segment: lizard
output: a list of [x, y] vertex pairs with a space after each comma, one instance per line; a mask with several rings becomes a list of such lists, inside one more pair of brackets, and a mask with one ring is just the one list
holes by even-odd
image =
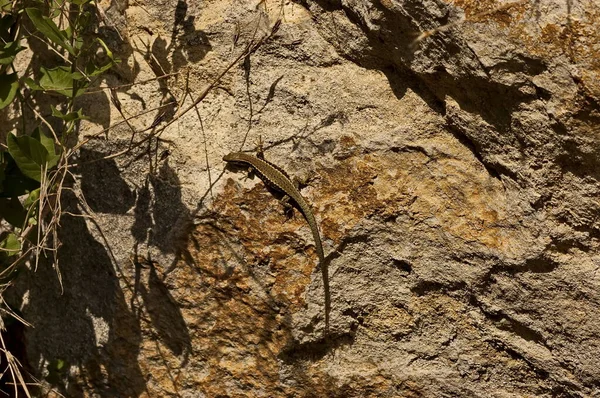
[[285, 171], [280, 167], [270, 162], [265, 159], [262, 150], [258, 149], [257, 157], [243, 152], [233, 152], [228, 154], [223, 157], [224, 161], [237, 166], [248, 167], [264, 182], [266, 186], [284, 194], [284, 204], [290, 199], [294, 201], [306, 220], [311, 230], [315, 244], [316, 251], [319, 259], [319, 266], [321, 270], [324, 285], [325, 305], [325, 328], [327, 332], [329, 328], [330, 298], [328, 272], [320, 235], [317, 223], [310, 206], [306, 200], [304, 199], [296, 185]]

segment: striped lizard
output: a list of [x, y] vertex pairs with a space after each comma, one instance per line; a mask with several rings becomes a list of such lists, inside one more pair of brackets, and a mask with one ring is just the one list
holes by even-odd
[[296, 185], [282, 168], [264, 159], [262, 150], [259, 150], [256, 157], [242, 152], [235, 152], [224, 155], [223, 160], [229, 163], [239, 166], [248, 167], [269, 187], [286, 195], [283, 199], [284, 204], [291, 198], [296, 204], [306, 220], [311, 230], [315, 243], [316, 250], [319, 258], [319, 266], [321, 269], [324, 286], [325, 302], [325, 322], [326, 332], [329, 328], [330, 296], [328, 274], [328, 269], [325, 263], [325, 258], [320, 235], [317, 223], [310, 207], [306, 200], [301, 195]]

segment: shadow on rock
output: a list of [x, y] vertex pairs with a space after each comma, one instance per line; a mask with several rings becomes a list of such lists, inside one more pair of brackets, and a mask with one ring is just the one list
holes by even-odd
[[148, 287], [141, 286], [140, 289], [141, 296], [148, 312], [153, 326], [157, 332], [161, 341], [165, 344], [174, 355], [179, 356], [184, 355], [183, 364], [180, 366], [184, 366], [192, 350], [190, 336], [179, 305], [170, 293], [168, 288], [159, 277], [154, 266], [151, 265], [148, 283]]
[[[32, 271], [20, 279], [29, 290], [28, 299], [23, 309], [23, 316], [35, 326], [26, 330], [28, 361], [38, 367], [34, 372], [39, 376], [44, 375], [45, 379], [64, 396], [83, 397], [91, 390], [100, 396], [138, 397], [145, 389], [145, 379], [138, 364], [138, 357], [141, 334], [137, 320], [128, 309], [109, 255], [105, 247], [92, 236], [83, 218], [66, 215], [62, 218], [60, 238], [62, 245], [58, 253], [62, 286], [50, 261], [40, 262], [36, 272]], [[80, 385], [67, 374], [77, 372], [76, 381], [86, 380], [86, 385]], [[75, 203], [75, 197], [70, 197], [64, 202]]]
[[94, 150], [81, 148], [79, 161], [80, 163], [79, 170], [81, 174], [81, 188], [83, 195], [90, 207], [94, 212], [114, 214], [124, 214], [135, 205], [135, 195], [121, 176], [121, 173], [115, 161], [111, 159], [107, 160], [100, 160], [105, 154]]

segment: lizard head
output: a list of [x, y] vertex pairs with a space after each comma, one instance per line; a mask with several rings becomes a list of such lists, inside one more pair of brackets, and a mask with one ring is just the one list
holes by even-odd
[[233, 153], [226, 154], [228, 155], [223, 156], [223, 161], [229, 162], [233, 162], [234, 160], [234, 156], [232, 156], [236, 153], [231, 152]]

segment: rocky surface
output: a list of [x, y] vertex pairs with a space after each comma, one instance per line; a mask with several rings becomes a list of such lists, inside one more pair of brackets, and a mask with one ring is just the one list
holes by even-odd
[[[87, 145], [80, 155], [69, 211], [94, 217], [63, 217], [61, 259], [62, 293], [53, 268], [43, 266], [22, 278], [25, 301], [17, 304], [34, 327], [25, 331], [28, 363], [47, 388], [68, 396], [296, 397], [541, 396], [583, 397], [600, 395], [600, 275], [600, 60], [600, 3], [551, 0], [506, 2], [476, 1], [307, 1], [292, 3], [208, 1], [200, 4], [170, 1], [150, 5], [101, 3], [108, 20], [100, 29], [124, 61], [103, 84], [120, 87], [118, 95], [129, 116], [164, 105], [134, 120], [140, 131], [164, 111], [166, 121], [175, 115], [174, 99], [187, 105], [232, 60], [252, 37], [268, 33], [278, 17], [283, 21], [276, 34], [253, 54], [245, 67], [235, 66], [197, 108], [178, 119], [156, 139], [121, 157], [88, 163], [127, 147], [132, 132], [122, 124]], [[223, 169], [222, 156], [231, 151], [252, 148], [261, 135], [268, 158], [291, 173], [309, 179], [303, 194], [313, 206], [323, 234], [332, 294], [331, 328], [324, 335], [323, 290], [310, 231], [300, 215], [287, 221], [280, 203], [259, 182]], [[81, 101], [91, 120], [81, 128], [82, 139], [121, 120], [104, 92]], [[166, 79], [153, 79], [165, 73], [176, 74]]]

